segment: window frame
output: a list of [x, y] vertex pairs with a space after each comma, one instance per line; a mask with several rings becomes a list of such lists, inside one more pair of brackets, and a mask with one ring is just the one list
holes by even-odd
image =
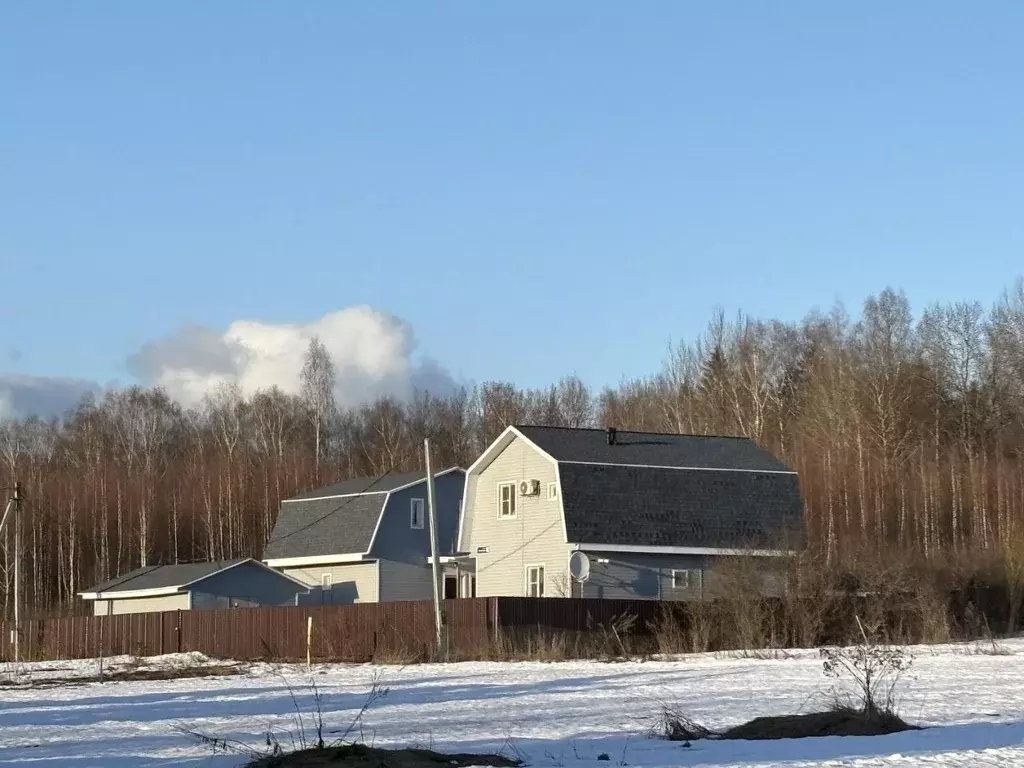
[[[673, 569], [671, 573], [672, 579], [672, 589], [677, 590], [684, 590], [689, 591], [701, 589], [702, 579], [702, 570], [699, 568], [681, 568], [679, 569]], [[681, 586], [677, 582], [678, 576], [685, 576], [685, 583]]]
[[[524, 574], [525, 578], [525, 596], [530, 597], [543, 598], [545, 596], [546, 567], [544, 563], [535, 563], [526, 565]], [[538, 579], [536, 583], [538, 587], [538, 594], [534, 595], [531, 591], [531, 572], [538, 572]]]
[[322, 573], [321, 576], [321, 590], [333, 590], [333, 573]]
[[558, 499], [558, 482], [549, 482], [547, 485], [547, 501], [553, 501]]
[[[517, 500], [517, 483], [514, 481], [502, 481], [497, 484], [497, 520], [504, 520], [515, 519], [518, 513]], [[510, 495], [509, 499], [510, 505], [510, 514], [503, 514], [503, 508], [502, 489], [506, 487], [510, 488]]]
[[[417, 497], [410, 499], [410, 528], [414, 530], [424, 530], [426, 511], [425, 499]], [[416, 524], [416, 509], [418, 503], [420, 511], [419, 525]]]

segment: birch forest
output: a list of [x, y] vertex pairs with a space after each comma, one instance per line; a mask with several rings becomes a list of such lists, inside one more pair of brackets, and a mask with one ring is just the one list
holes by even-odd
[[[228, 386], [212, 393], [196, 408], [182, 408], [159, 389], [136, 387], [107, 393], [54, 420], [30, 418], [0, 423], [0, 488], [19, 480], [24, 492], [21, 563], [28, 616], [69, 610], [77, 591], [141, 565], [260, 555], [283, 497], [346, 478], [422, 468], [422, 439], [431, 437], [436, 467], [467, 466], [507, 424], [524, 423], [682, 433], [747, 435], [800, 473], [810, 545], [822, 560], [837, 568], [857, 560], [891, 558], [927, 563], [1006, 561], [1024, 539], [1024, 283], [1019, 281], [991, 306], [969, 301], [931, 305], [915, 316], [903, 294], [885, 289], [851, 314], [840, 308], [793, 323], [717, 314], [699, 338], [668, 345], [659, 371], [600, 390], [569, 374], [547, 388], [524, 390], [509, 382], [489, 381], [442, 396], [423, 391], [406, 403], [384, 398], [352, 410], [335, 407], [333, 363], [317, 339], [310, 342], [298, 395], [269, 389], [247, 396]], [[0, 584], [9, 613], [15, 552], [9, 525], [0, 542]]]

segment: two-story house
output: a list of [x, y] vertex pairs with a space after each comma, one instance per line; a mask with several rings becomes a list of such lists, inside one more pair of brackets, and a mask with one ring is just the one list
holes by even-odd
[[[612, 598], [701, 599], [707, 596], [717, 564], [730, 554], [771, 559], [803, 546], [805, 528], [797, 474], [747, 438], [656, 434], [608, 430], [511, 426], [504, 431], [466, 471], [463, 510], [459, 527], [458, 553], [448, 563], [464, 575], [463, 594], [473, 573], [478, 596], [575, 596]], [[570, 577], [570, 557], [577, 571], [589, 570], [583, 582]]]

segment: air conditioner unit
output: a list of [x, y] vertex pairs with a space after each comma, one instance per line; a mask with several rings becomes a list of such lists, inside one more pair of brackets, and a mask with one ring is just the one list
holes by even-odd
[[539, 495], [540, 491], [540, 480], [528, 480], [520, 483], [519, 490], [520, 496], [532, 496]]

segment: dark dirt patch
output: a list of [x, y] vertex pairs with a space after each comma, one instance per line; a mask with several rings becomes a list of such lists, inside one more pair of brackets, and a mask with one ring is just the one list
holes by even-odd
[[892, 714], [879, 713], [871, 716], [857, 710], [836, 710], [834, 711], [775, 717], [761, 717], [727, 730], [718, 737], [724, 739], [760, 740], [833, 736], [863, 736], [882, 735], [918, 729]]
[[113, 669], [104, 672], [103, 681], [142, 681], [187, 679], [207, 677], [217, 677], [241, 675], [247, 671], [248, 666], [240, 664], [218, 665], [174, 667], [145, 669]]
[[357, 745], [340, 746], [308, 749], [284, 755], [257, 758], [247, 764], [247, 768], [317, 768], [321, 766], [345, 766], [349, 768], [439, 768], [446, 766], [453, 768], [467, 768], [471, 766], [487, 766], [491, 768], [514, 768], [519, 765], [518, 761], [495, 755], [443, 754], [423, 749], [390, 750]]
[[[115, 667], [104, 670], [101, 682], [140, 681], [150, 681], [232, 676], [244, 674], [248, 668], [245, 664], [221, 664], [217, 665], [153, 668], [122, 668]], [[94, 675], [80, 675], [72, 677], [48, 677], [36, 680], [29, 677], [22, 680], [0, 680], [0, 689], [40, 689], [82, 686], [97, 682], [100, 678]]]

